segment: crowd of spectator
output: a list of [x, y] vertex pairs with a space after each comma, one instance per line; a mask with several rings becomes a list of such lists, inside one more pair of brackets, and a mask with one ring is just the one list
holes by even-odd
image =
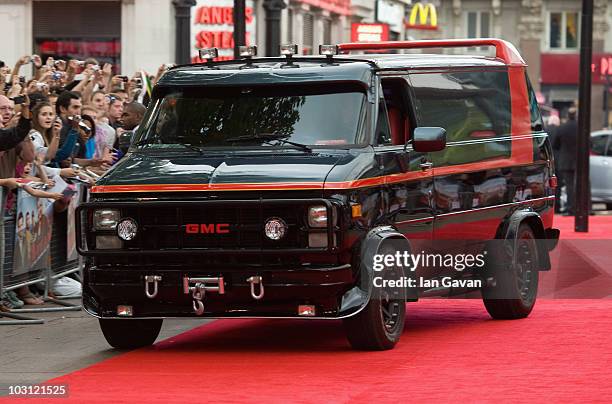
[[[125, 152], [125, 148], [143, 117], [150, 94], [150, 89], [166, 70], [167, 66], [161, 66], [154, 78], [139, 71], [131, 77], [113, 74], [114, 67], [107, 63], [101, 65], [94, 57], [83, 60], [55, 60], [49, 56], [45, 62], [38, 54], [20, 58], [12, 68], [0, 60], [0, 184], [8, 193], [4, 217], [14, 215], [15, 195], [18, 188], [38, 198], [48, 198], [54, 201], [54, 211], [59, 212], [66, 209], [70, 201], [60, 193], [49, 192], [59, 176], [68, 183], [76, 180], [91, 184], [114, 164]], [[43, 304], [42, 300], [27, 286], [17, 290], [16, 296], [10, 293], [4, 296], [0, 306], [0, 310], [12, 309], [21, 302], [28, 304]]]

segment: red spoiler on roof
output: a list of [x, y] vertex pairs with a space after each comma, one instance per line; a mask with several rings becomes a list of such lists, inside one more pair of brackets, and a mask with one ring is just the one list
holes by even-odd
[[500, 59], [510, 66], [526, 66], [526, 63], [517, 50], [512, 44], [504, 40], [493, 38], [481, 38], [479, 39], [459, 39], [437, 40], [399, 41], [376, 42], [354, 43], [346, 43], [338, 45], [340, 52], [345, 51], [374, 50], [405, 49], [444, 48], [462, 47], [493, 46], [496, 48], [496, 57]]

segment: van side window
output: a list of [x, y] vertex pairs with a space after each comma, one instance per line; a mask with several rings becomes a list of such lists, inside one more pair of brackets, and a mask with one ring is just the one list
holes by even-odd
[[413, 73], [409, 75], [414, 97], [414, 101], [417, 117], [418, 126], [424, 126], [443, 127], [447, 132], [447, 142], [464, 141], [493, 138], [501, 136], [508, 136], [511, 131], [511, 102], [510, 98], [508, 74], [506, 70], [492, 70], [490, 71], [469, 71], [425, 73]]
[[404, 145], [411, 139], [413, 127], [412, 124], [412, 112], [410, 106], [410, 91], [407, 79], [403, 76], [394, 76], [390, 77], [383, 77], [381, 80], [382, 87], [389, 119], [391, 138], [392, 145]]
[[391, 145], [391, 135], [387, 109], [386, 104], [384, 98], [380, 98], [379, 100], [378, 117], [376, 127], [376, 145]]
[[544, 128], [544, 126], [540, 110], [538, 105], [537, 98], [529, 79], [527, 72], [525, 70], [525, 79], [527, 84], [527, 88], [530, 105], [531, 130], [535, 132], [541, 132]]

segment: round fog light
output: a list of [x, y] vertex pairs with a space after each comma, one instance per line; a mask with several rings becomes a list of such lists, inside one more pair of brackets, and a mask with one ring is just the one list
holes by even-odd
[[288, 229], [288, 225], [282, 219], [278, 218], [271, 218], [266, 221], [264, 229], [265, 234], [269, 239], [274, 240], [279, 240], [285, 236]]
[[119, 221], [117, 225], [117, 234], [119, 238], [125, 241], [131, 241], [136, 237], [138, 229], [138, 225], [132, 218], [126, 218]]

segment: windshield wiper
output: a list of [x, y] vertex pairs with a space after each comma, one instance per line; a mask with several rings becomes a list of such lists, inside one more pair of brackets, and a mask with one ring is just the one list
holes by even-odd
[[312, 153], [312, 148], [304, 144], [294, 142], [284, 139], [287, 135], [271, 133], [261, 133], [254, 135], [246, 135], [234, 137], [226, 139], [227, 142], [235, 142], [255, 140], [263, 140], [267, 144], [271, 144], [270, 141], [278, 141], [284, 144], [288, 144], [293, 146], [308, 153]]
[[[203, 150], [201, 148], [189, 143], [186, 143], [175, 141], [171, 143], [164, 143], [162, 144], [175, 145], [179, 145], [194, 151], [198, 152], [199, 154], [203, 154]], [[154, 143], [149, 142], [148, 139], [144, 139], [139, 141], [134, 144], [136, 146], [142, 146], [154, 144]]]

